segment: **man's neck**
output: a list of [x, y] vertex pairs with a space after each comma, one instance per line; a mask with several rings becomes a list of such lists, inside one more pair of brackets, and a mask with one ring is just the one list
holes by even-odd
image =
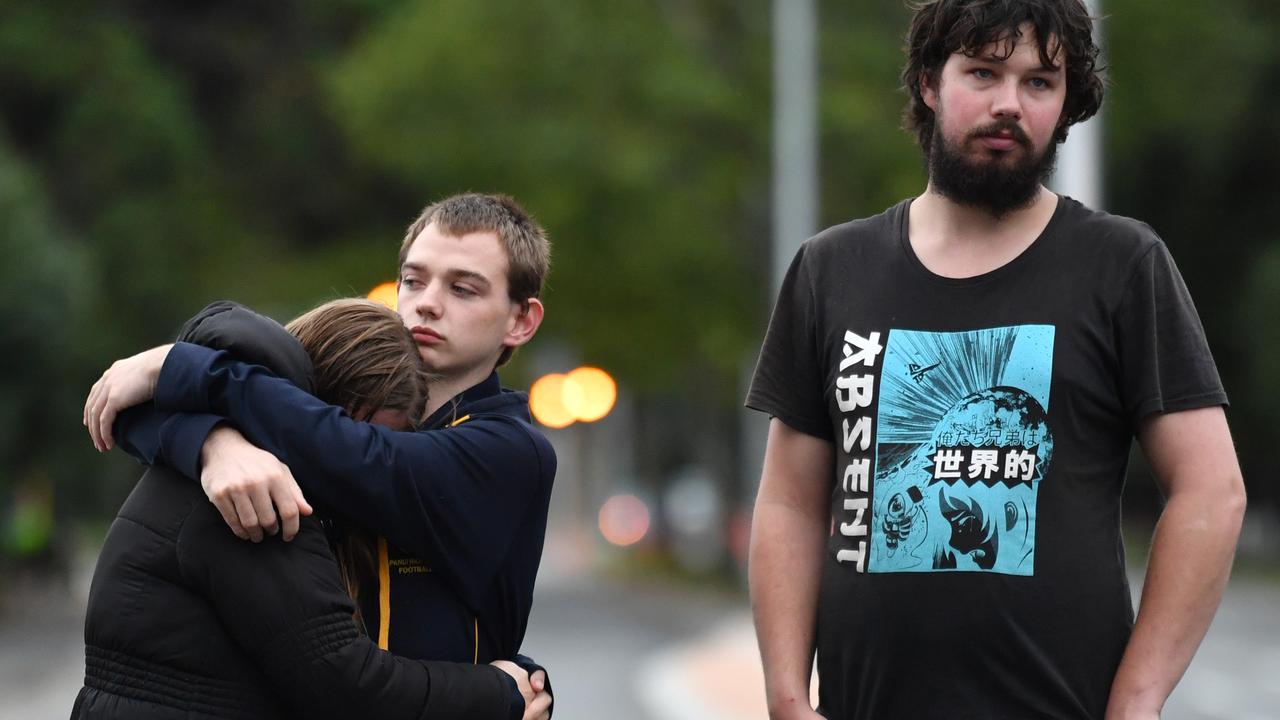
[[959, 278], [977, 276], [996, 269], [1017, 257], [1032, 244], [1048, 224], [1057, 206], [1057, 195], [1042, 186], [1032, 203], [997, 218], [983, 209], [958, 204], [939, 193], [931, 185], [911, 204], [908, 221], [908, 235], [913, 251], [930, 272], [946, 277]]
[[485, 369], [490, 366], [481, 365], [469, 372], [455, 377], [444, 377], [432, 383], [429, 392], [429, 397], [425, 416], [429, 417], [446, 404], [467, 390], [485, 380], [492, 373], [492, 369]]

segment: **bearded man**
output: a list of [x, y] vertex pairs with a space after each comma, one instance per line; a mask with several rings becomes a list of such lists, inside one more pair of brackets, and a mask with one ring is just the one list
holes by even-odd
[[[1103, 94], [1090, 18], [1081, 0], [938, 0], [918, 5], [906, 46], [907, 129], [916, 135], [930, 176], [924, 192], [879, 214], [828, 229], [804, 243], [784, 279], [746, 404], [772, 416], [750, 550], [750, 583], [771, 718], [1156, 718], [1205, 633], [1223, 593], [1245, 506], [1244, 487], [1225, 417], [1226, 398], [1193, 303], [1165, 245], [1148, 225], [1088, 208], [1043, 186], [1069, 128], [1097, 113]], [[1136, 622], [1126, 579], [1120, 524], [1120, 496], [1132, 440], [1136, 435], [1168, 502], [1157, 527]], [[809, 681], [816, 649], [819, 708], [809, 705]]]

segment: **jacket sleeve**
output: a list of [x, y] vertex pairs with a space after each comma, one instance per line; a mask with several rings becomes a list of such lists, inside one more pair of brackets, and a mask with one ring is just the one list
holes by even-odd
[[513, 708], [515, 680], [493, 666], [410, 660], [382, 651], [358, 629], [353, 619], [354, 605], [344, 591], [334, 557], [316, 520], [306, 518], [292, 543], [270, 538], [257, 545], [240, 541], [227, 532], [215, 509], [200, 502], [182, 526], [177, 550], [183, 575], [190, 587], [208, 601], [231, 636], [261, 670], [270, 685], [298, 717], [347, 719], [352, 717], [419, 718], [426, 720], [508, 720], [524, 707]]
[[529, 430], [512, 419], [495, 415], [478, 418], [452, 429], [398, 433], [379, 426], [353, 421], [340, 409], [324, 403], [260, 369], [205, 348], [179, 342], [169, 354], [156, 386], [156, 404], [164, 410], [214, 413], [228, 417], [250, 441], [286, 463], [309, 495], [381, 534], [398, 547], [447, 572], [467, 601], [476, 604], [485, 594], [545, 479], [542, 470], [548, 463]]
[[531, 657], [522, 654], [518, 654], [512, 658], [512, 661], [531, 675], [540, 670], [544, 673], [544, 682], [543, 689], [552, 699], [552, 704], [548, 711], [547, 715], [548, 719], [554, 717], [554, 691], [552, 687], [550, 674], [547, 670]]
[[219, 416], [206, 413], [175, 413], [159, 411], [149, 402], [125, 410], [118, 415], [113, 427], [113, 436], [117, 446], [144, 465], [170, 467], [188, 478], [198, 478], [201, 471], [200, 458], [204, 443], [211, 431], [225, 419]]
[[[228, 351], [239, 360], [261, 365], [309, 392], [313, 387], [313, 374], [310, 359], [296, 339], [275, 321], [232, 301], [217, 301], [208, 305], [185, 323], [177, 340]], [[167, 466], [188, 477], [198, 478], [201, 470], [200, 455], [208, 435], [224, 418], [208, 413], [174, 413], [160, 411], [150, 402], [122, 411], [113, 427], [113, 435], [118, 446], [143, 464]]]

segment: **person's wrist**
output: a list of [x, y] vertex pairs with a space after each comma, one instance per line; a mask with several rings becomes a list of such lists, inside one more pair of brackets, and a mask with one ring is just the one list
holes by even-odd
[[786, 720], [809, 717], [813, 711], [810, 701], [808, 689], [796, 684], [792, 687], [782, 688], [770, 691], [767, 698], [769, 717], [775, 720]]
[[146, 368], [150, 396], [154, 398], [155, 389], [165, 361], [173, 347], [172, 343], [164, 345], [158, 346], [152, 350], [152, 357]]
[[210, 431], [202, 447], [200, 458], [201, 466], [207, 466], [214, 457], [227, 447], [229, 443], [233, 442], [238, 434], [234, 429], [225, 424], [219, 424]]
[[1149, 700], [1145, 701], [1136, 697], [1123, 697], [1117, 698], [1113, 696], [1108, 705], [1106, 720], [1152, 720], [1160, 717], [1163, 703], [1159, 703]]

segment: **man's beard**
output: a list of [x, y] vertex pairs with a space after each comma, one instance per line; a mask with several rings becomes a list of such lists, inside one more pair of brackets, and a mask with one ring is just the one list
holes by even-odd
[[[1040, 185], [1053, 173], [1058, 143], [1052, 140], [1039, 156], [1035, 155], [1029, 138], [1016, 122], [1010, 119], [1000, 121], [969, 132], [958, 147], [950, 145], [942, 134], [939, 124], [935, 124], [929, 161], [929, 177], [935, 190], [955, 203], [984, 210], [998, 220], [1012, 211], [1027, 207], [1036, 199]], [[1022, 149], [1022, 156], [1009, 166], [994, 152], [986, 161], [972, 162], [963, 149], [983, 137], [993, 136], [1001, 132], [1009, 133]]]

